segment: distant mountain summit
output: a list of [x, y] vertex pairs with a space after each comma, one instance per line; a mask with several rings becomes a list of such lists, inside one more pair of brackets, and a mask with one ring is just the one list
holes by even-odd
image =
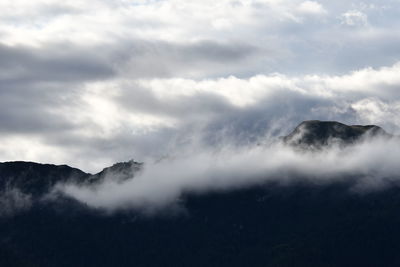
[[334, 121], [330, 121], [308, 120], [310, 121], [305, 121], [300, 124], [288, 135], [283, 138], [284, 143], [305, 148], [318, 148], [332, 144], [346, 145], [349, 144], [354, 143], [368, 137], [375, 137], [379, 136], [390, 137], [392, 136], [380, 127], [375, 125], [348, 125]]
[[90, 177], [88, 181], [90, 182], [88, 183], [100, 183], [107, 179], [116, 182], [122, 182], [132, 178], [139, 172], [142, 168], [143, 163], [140, 163], [133, 160], [131, 160], [127, 162], [120, 162], [116, 163], [110, 167], [105, 168], [100, 172], [91, 176]]

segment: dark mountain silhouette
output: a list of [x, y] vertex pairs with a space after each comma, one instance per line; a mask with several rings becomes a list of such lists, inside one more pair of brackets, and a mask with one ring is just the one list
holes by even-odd
[[288, 144], [305, 148], [320, 148], [331, 144], [346, 145], [360, 141], [364, 138], [381, 136], [386, 137], [391, 137], [391, 135], [389, 134], [380, 127], [375, 125], [351, 125], [351, 126], [335, 121], [325, 121], [312, 120], [308, 121], [305, 121], [300, 124], [287, 136], [283, 137], [283, 141]]
[[137, 162], [133, 160], [131, 160], [127, 162], [120, 162], [113, 165], [111, 167], [105, 168], [100, 172], [94, 175], [92, 175], [88, 178], [89, 183], [99, 183], [105, 180], [106, 179], [111, 179], [117, 182], [122, 182], [129, 179], [133, 178], [142, 168], [142, 163]]
[[39, 196], [51, 190], [56, 183], [61, 183], [93, 184], [102, 182], [105, 179], [112, 179], [116, 181], [123, 181], [134, 177], [134, 176], [141, 168], [142, 164], [130, 159], [130, 161], [117, 163], [110, 167], [104, 169], [100, 172], [94, 175], [66, 165], [41, 164], [32, 162], [25, 162], [21, 161], [0, 163], [0, 192], [6, 190], [8, 188], [18, 188], [21, 192], [34, 195], [35, 196]]
[[84, 182], [90, 175], [78, 169], [70, 167], [66, 165], [60, 165], [42, 164], [31, 162], [10, 162], [0, 163], [0, 191], [5, 190], [8, 188], [17, 188], [23, 192], [38, 196], [50, 190], [56, 183], [69, 181], [74, 182]]
[[[0, 163], [0, 191], [15, 197], [10, 206], [0, 198], [0, 209], [22, 207], [24, 203], [29, 206], [19, 212], [0, 213], [0, 266], [179, 266], [373, 266], [400, 266], [400, 211], [400, 188], [395, 184], [388, 188], [363, 194], [351, 192], [355, 177], [321, 185], [299, 182], [288, 185], [270, 183], [229, 191], [198, 194], [186, 194], [180, 201], [181, 208], [167, 209], [151, 216], [133, 210], [106, 214], [99, 210], [93, 210], [71, 199], [63, 198], [52, 201], [42, 200], [42, 196], [58, 182], [72, 182], [95, 185], [105, 179], [116, 179], [120, 181], [131, 178], [140, 170], [141, 164], [134, 161], [118, 163], [94, 175], [64, 165], [60, 166], [25, 162], [12, 162]], [[334, 122], [311, 122], [303, 122], [307, 130], [298, 144], [322, 145], [332, 137], [351, 143], [368, 134], [380, 134], [383, 130], [374, 126], [348, 126]], [[293, 133], [284, 139], [289, 143], [300, 129], [296, 129]]]

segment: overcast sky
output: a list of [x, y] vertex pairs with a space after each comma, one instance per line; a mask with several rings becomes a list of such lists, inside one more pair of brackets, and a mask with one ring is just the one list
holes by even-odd
[[194, 146], [243, 146], [260, 142], [271, 136], [286, 134], [301, 121], [308, 119], [335, 120], [351, 124], [378, 124], [393, 133], [400, 133], [400, 0], [353, 1], [349, 0], [323, 1], [273, 0], [72, 0], [65, 1], [44, 0], [0, 0], [0, 161], [24, 160], [71, 165], [93, 173], [112, 163], [133, 158], [139, 161], [155, 160]]

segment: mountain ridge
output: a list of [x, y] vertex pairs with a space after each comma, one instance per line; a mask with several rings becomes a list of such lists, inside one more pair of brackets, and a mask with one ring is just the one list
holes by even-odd
[[320, 148], [335, 144], [342, 146], [356, 143], [369, 138], [381, 137], [388, 138], [393, 137], [393, 135], [389, 134], [382, 128], [376, 125], [348, 125], [335, 121], [308, 120], [301, 123], [290, 133], [282, 138], [284, 143], [290, 145], [305, 148]]
[[132, 160], [129, 161], [116, 163], [109, 167], [104, 168], [103, 170], [95, 174], [87, 173], [79, 169], [64, 164], [60, 165], [52, 164], [39, 163], [28, 161], [14, 161], [0, 162], [0, 192], [4, 191], [10, 188], [18, 188], [21, 192], [32, 195], [35, 197], [39, 197], [52, 189], [57, 183], [71, 183], [91, 185], [99, 184], [106, 179], [109, 179], [117, 182], [121, 182], [131, 178], [141, 169], [142, 164]]

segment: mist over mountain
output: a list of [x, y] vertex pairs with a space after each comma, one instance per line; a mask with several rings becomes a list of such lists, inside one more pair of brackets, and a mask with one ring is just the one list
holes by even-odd
[[[54, 191], [54, 187], [65, 185], [76, 185], [81, 187], [96, 188], [105, 185], [118, 185], [125, 186], [136, 176], [140, 175], [151, 166], [131, 160], [130, 161], [116, 163], [96, 174], [86, 173], [78, 169], [65, 165], [42, 164], [31, 162], [8, 162], [0, 163], [0, 190], [6, 190], [10, 188], [16, 188], [23, 193], [39, 198], [50, 192]], [[397, 137], [389, 134], [379, 126], [371, 125], [364, 126], [360, 125], [348, 125], [333, 121], [322, 121], [315, 120], [301, 122], [292, 132], [268, 145], [262, 145], [257, 154], [252, 156], [255, 161], [268, 152], [275, 152], [290, 151], [294, 148], [301, 148], [295, 156], [307, 158], [305, 153], [328, 155], [324, 152], [340, 153], [340, 151], [348, 149], [355, 145], [371, 146], [375, 145], [374, 141], [392, 141], [396, 143]], [[196, 165], [189, 162], [199, 160], [202, 156], [195, 158], [199, 155], [186, 156], [186, 163], [179, 158], [165, 158], [159, 162], [153, 163], [152, 167], [157, 168], [160, 164], [164, 168], [170, 168], [174, 171], [177, 164], [182, 164], [181, 169], [189, 168]], [[233, 157], [225, 158], [227, 154], [220, 154], [211, 160], [218, 160], [218, 156], [225, 160], [238, 161], [242, 159]], [[239, 175], [250, 176], [254, 174], [250, 167]], [[290, 169], [290, 162], [283, 162], [283, 167]], [[242, 165], [252, 164], [243, 158]], [[320, 150], [312, 152], [307, 151], [316, 148]], [[300, 171], [292, 175], [304, 175]], [[269, 175], [266, 169], [262, 176]], [[244, 148], [250, 151], [255, 148]], [[204, 156], [212, 156], [207, 152]], [[339, 165], [336, 171], [340, 173]], [[251, 183], [252, 178], [246, 178]], [[272, 146], [274, 150], [269, 150]], [[247, 175], [246, 170], [250, 172]], [[162, 173], [156, 174], [162, 176]]]
[[42, 164], [31, 162], [8, 162], [0, 163], [0, 201], [2, 208], [0, 215], [11, 216], [30, 207], [46, 200], [46, 196], [60, 183], [72, 183], [80, 185], [95, 186], [98, 184], [103, 183], [111, 179], [115, 182], [121, 182], [134, 177], [136, 173], [140, 171], [141, 165], [133, 160], [126, 162], [117, 163], [110, 167], [104, 169], [100, 172], [96, 174], [86, 173], [78, 169], [65, 165]]
[[[128, 265], [141, 266], [277, 266], [375, 266], [379, 265], [394, 266], [400, 261], [398, 254], [400, 233], [397, 226], [400, 221], [400, 178], [398, 173], [399, 140], [377, 126], [352, 126], [330, 121], [305, 121], [286, 136], [271, 143], [250, 148], [245, 151], [230, 150], [226, 152], [169, 158], [153, 163], [140, 163], [132, 161], [117, 163], [96, 174], [90, 174], [65, 165], [60, 166], [27, 162], [0, 162], [0, 201], [2, 208], [0, 215], [0, 262], [2, 266], [124, 266]], [[382, 157], [382, 152], [392, 157]]]
[[299, 146], [306, 149], [311, 147], [314, 148], [322, 148], [328, 145], [347, 145], [362, 141], [362, 139], [369, 138], [374, 138], [378, 137], [383, 138], [389, 138], [393, 137], [380, 127], [375, 125], [351, 125], [351, 126], [335, 121], [323, 121], [313, 120], [311, 121], [305, 121], [300, 124], [287, 136], [283, 137], [283, 141], [287, 144], [295, 146]]

